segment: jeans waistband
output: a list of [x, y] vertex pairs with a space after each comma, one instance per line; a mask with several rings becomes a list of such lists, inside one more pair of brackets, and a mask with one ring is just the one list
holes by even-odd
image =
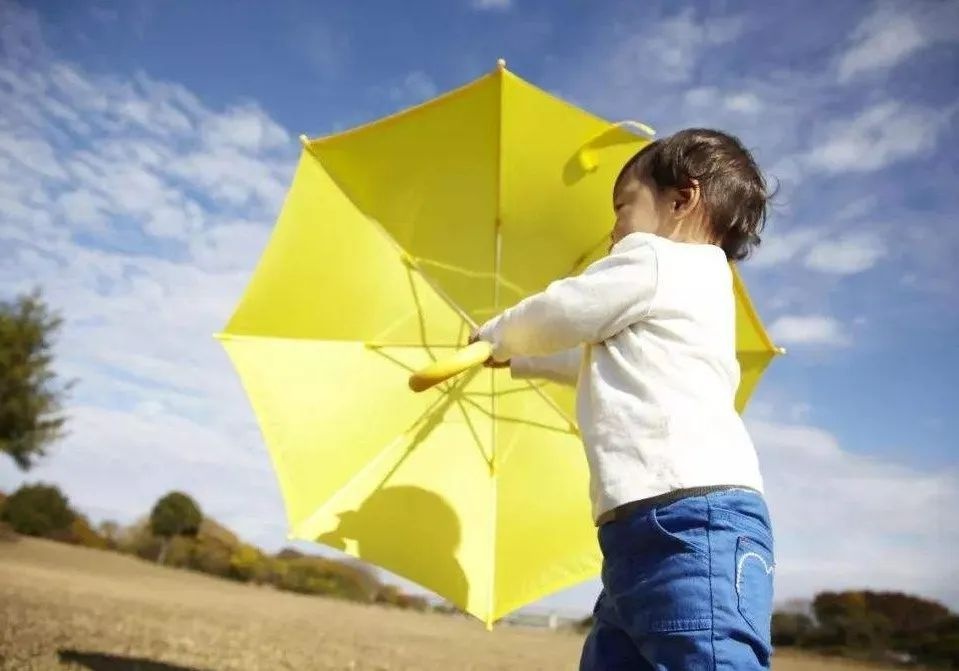
[[596, 527], [634, 514], [640, 511], [647, 511], [653, 508], [671, 503], [685, 498], [703, 496], [714, 493], [731, 490], [743, 490], [759, 494], [758, 490], [740, 485], [713, 485], [709, 486], [676, 489], [657, 496], [641, 499], [623, 504], [601, 514], [596, 521]]

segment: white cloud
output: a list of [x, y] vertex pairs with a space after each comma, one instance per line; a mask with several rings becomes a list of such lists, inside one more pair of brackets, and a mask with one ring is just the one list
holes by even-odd
[[438, 91], [436, 84], [427, 74], [421, 71], [414, 71], [409, 73], [399, 82], [389, 87], [389, 96], [392, 101], [404, 105], [411, 105], [420, 103], [436, 96]]
[[747, 92], [743, 93], [738, 93], [727, 95], [724, 101], [726, 108], [732, 111], [742, 112], [748, 114], [756, 114], [762, 111], [764, 107], [763, 103], [759, 97], [752, 93]]
[[256, 106], [247, 105], [243, 107], [234, 109], [226, 113], [207, 117], [201, 131], [208, 147], [226, 145], [251, 151], [276, 148], [289, 142], [289, 134], [278, 125]]
[[760, 113], [764, 108], [764, 103], [756, 93], [746, 91], [736, 92], [726, 92], [714, 86], [692, 88], [684, 94], [683, 99], [685, 104], [690, 107], [693, 113], [719, 108], [731, 112], [749, 115]]
[[769, 330], [773, 340], [783, 345], [817, 346], [844, 346], [850, 344], [850, 338], [844, 331], [843, 326], [839, 321], [831, 317], [820, 315], [786, 315], [777, 319], [770, 325]]
[[850, 39], [850, 43], [837, 60], [837, 77], [843, 83], [866, 73], [895, 67], [920, 50], [938, 41], [959, 39], [959, 7], [953, 3], [901, 3], [879, 2], [854, 30]]
[[750, 267], [761, 268], [774, 267], [790, 262], [822, 236], [822, 232], [809, 228], [800, 228], [795, 230], [779, 232], [765, 236], [755, 254], [749, 261]]
[[471, 0], [471, 5], [474, 9], [481, 10], [509, 10], [512, 6], [512, 0]]
[[872, 268], [887, 252], [885, 245], [877, 234], [867, 232], [847, 234], [833, 240], [825, 240], [814, 245], [805, 257], [805, 265], [809, 268], [822, 272], [841, 275], [855, 274]]
[[862, 72], [894, 66], [928, 43], [928, 39], [913, 17], [888, 10], [886, 7], [881, 7], [863, 21], [853, 33], [853, 44], [843, 53], [838, 62], [838, 74], [840, 81], [846, 81]]
[[[21, 56], [0, 62], [0, 229], [0, 292], [7, 297], [41, 285], [50, 304], [64, 313], [65, 325], [57, 347], [57, 366], [64, 377], [80, 379], [67, 408], [70, 434], [38, 468], [23, 476], [6, 459], [0, 461], [0, 488], [11, 489], [27, 478], [58, 481], [82, 510], [126, 520], [145, 512], [156, 497], [174, 487], [193, 491], [204, 507], [248, 537], [273, 548], [284, 541], [284, 519], [275, 480], [246, 399], [224, 353], [210, 335], [221, 328], [243, 290], [274, 221], [299, 149], [290, 134], [253, 103], [215, 110], [181, 86], [140, 75], [127, 79], [90, 73], [75, 64], [42, 57], [45, 48], [17, 52], [25, 38], [0, 22], [2, 49]], [[38, 27], [35, 13], [16, 9], [18, 26]], [[35, 31], [29, 39], [42, 48], [42, 35]], [[2, 4], [0, 17], [10, 15], [10, 4]]]
[[871, 106], [852, 119], [830, 123], [811, 151], [807, 154], [805, 162], [809, 167], [831, 173], [856, 172], [872, 172], [904, 159], [912, 158], [930, 152], [936, 145], [939, 135], [945, 128], [952, 115], [953, 110], [935, 110], [893, 101], [888, 101]]
[[691, 79], [695, 66], [709, 49], [731, 42], [741, 35], [745, 27], [745, 22], [737, 17], [705, 20], [699, 19], [691, 8], [674, 15], [657, 21], [644, 29], [624, 34], [608, 60], [608, 73], [614, 77], [612, 84], [622, 86], [639, 75], [671, 82], [685, 82]]
[[959, 474], [952, 470], [924, 471], [844, 450], [835, 436], [813, 425], [764, 421], [749, 421], [749, 428], [760, 455], [777, 544], [777, 600], [807, 597], [821, 590], [861, 588], [900, 590], [947, 602], [954, 607], [959, 603], [959, 566], [952, 559], [959, 542], [959, 526], [951, 512], [959, 508]]
[[[811, 407], [805, 402], [778, 404], [752, 405], [749, 413], [748, 428], [758, 452], [774, 534], [776, 561], [775, 601], [778, 606], [792, 599], [808, 600], [820, 591], [855, 589], [903, 591], [939, 601], [959, 609], [959, 564], [952, 560], [959, 545], [959, 524], [952, 513], [959, 508], [959, 473], [954, 468], [930, 471], [907, 467], [892, 460], [875, 458], [846, 450], [835, 435], [807, 422]], [[584, 613], [601, 588], [598, 581], [587, 582], [548, 599], [543, 606]]]

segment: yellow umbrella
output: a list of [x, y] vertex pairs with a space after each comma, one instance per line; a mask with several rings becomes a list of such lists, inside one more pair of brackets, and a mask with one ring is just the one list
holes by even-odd
[[[488, 624], [529, 602], [598, 574], [600, 559], [589, 507], [587, 466], [573, 417], [573, 390], [550, 383], [511, 380], [508, 372], [477, 367], [417, 395], [406, 387], [409, 374], [459, 352], [474, 326], [562, 276], [577, 272], [604, 253], [611, 222], [611, 186], [622, 163], [648, 141], [623, 125], [610, 124], [542, 91], [508, 72], [501, 61], [493, 73], [415, 108], [328, 138], [306, 140], [293, 183], [271, 238], [243, 298], [220, 338], [238, 371], [260, 423], [281, 487], [292, 537], [327, 543], [427, 587]], [[741, 408], [774, 351], [737, 278], [738, 325], [744, 376], [739, 402]]]

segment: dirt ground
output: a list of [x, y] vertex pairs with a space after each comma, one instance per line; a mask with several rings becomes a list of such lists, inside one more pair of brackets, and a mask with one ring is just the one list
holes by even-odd
[[[0, 542], [0, 669], [12, 671], [52, 670], [121, 671], [217, 671], [466, 669], [576, 669], [582, 638], [572, 633], [503, 626], [489, 633], [476, 621], [437, 614], [422, 614], [280, 592], [152, 565], [129, 557], [33, 539], [22, 539], [16, 542]], [[871, 667], [782, 653], [776, 655], [775, 671], [850, 670]]]

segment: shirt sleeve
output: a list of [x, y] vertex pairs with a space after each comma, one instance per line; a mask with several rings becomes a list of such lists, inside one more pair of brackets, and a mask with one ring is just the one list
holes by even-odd
[[528, 357], [524, 356], [514, 356], [510, 362], [511, 376], [515, 379], [544, 379], [574, 387], [577, 384], [584, 351], [584, 347], [575, 347], [552, 355]]
[[540, 356], [552, 354], [584, 344], [594, 344], [604, 341], [647, 315], [656, 292], [658, 277], [656, 252], [652, 244], [646, 243], [605, 257], [592, 264], [580, 275], [554, 281], [543, 292], [530, 296], [483, 325], [477, 331], [478, 338], [492, 344], [494, 360], [504, 361], [515, 356]]

